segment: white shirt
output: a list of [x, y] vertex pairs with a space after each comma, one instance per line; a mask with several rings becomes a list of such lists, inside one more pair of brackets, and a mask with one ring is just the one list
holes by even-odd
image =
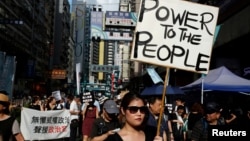
[[[75, 100], [73, 100], [70, 104], [70, 111], [77, 112], [79, 112], [78, 106]], [[79, 115], [72, 115], [72, 113], [70, 117], [72, 121], [74, 119], [79, 119]]]

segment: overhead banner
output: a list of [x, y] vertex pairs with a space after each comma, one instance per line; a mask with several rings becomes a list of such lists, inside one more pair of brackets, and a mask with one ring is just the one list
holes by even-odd
[[211, 6], [199, 4], [192, 2], [177, 0], [142, 0], [141, 3], [138, 20], [134, 37], [133, 48], [131, 54], [131, 60], [138, 61], [161, 66], [166, 67], [174, 68], [206, 74], [208, 73], [214, 36], [218, 16], [219, 8]]
[[40, 111], [31, 109], [23, 107], [22, 109], [21, 116], [21, 126], [20, 124], [21, 131], [26, 141], [27, 140], [42, 140], [57, 139], [62, 138], [69, 137], [70, 133], [70, 115], [69, 110], [60, 110]]
[[106, 19], [104, 20], [106, 21], [105, 25], [108, 26], [120, 26], [135, 27], [137, 19], [137, 17], [136, 13], [132, 12], [116, 11], [106, 11], [105, 16]]
[[93, 72], [110, 72], [110, 73], [114, 71], [115, 70], [119, 70], [119, 66], [117, 65], [98, 65], [92, 64], [90, 67], [90, 71]]

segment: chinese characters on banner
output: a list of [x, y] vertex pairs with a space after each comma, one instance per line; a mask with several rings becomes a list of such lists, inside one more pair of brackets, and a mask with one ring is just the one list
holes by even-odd
[[20, 128], [21, 126], [21, 131], [26, 141], [27, 140], [40, 140], [57, 139], [62, 138], [69, 137], [70, 133], [70, 115], [69, 110], [61, 110], [41, 111], [35, 110], [27, 108], [23, 108], [22, 112], [21, 113], [21, 123]]

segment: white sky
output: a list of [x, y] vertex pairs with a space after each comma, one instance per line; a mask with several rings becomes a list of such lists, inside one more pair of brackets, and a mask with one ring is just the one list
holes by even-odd
[[[119, 4], [120, 0], [82, 0], [83, 1], [88, 3], [86, 4], [91, 4], [102, 5], [102, 11], [118, 11], [119, 9]], [[69, 0], [70, 5], [72, 3], [71, 1], [73, 0]], [[81, 1], [81, 0], [77, 0], [80, 1]]]
[[102, 5], [103, 7], [103, 11], [118, 11], [119, 9], [119, 1], [121, 0], [96, 0], [98, 5]]

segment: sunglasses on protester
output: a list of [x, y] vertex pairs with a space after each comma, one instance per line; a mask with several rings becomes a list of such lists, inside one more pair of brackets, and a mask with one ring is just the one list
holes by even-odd
[[126, 108], [131, 114], [134, 114], [138, 112], [139, 111], [141, 112], [139, 113], [145, 114], [147, 112], [148, 108], [145, 106], [140, 107], [134, 106], [130, 106]]

